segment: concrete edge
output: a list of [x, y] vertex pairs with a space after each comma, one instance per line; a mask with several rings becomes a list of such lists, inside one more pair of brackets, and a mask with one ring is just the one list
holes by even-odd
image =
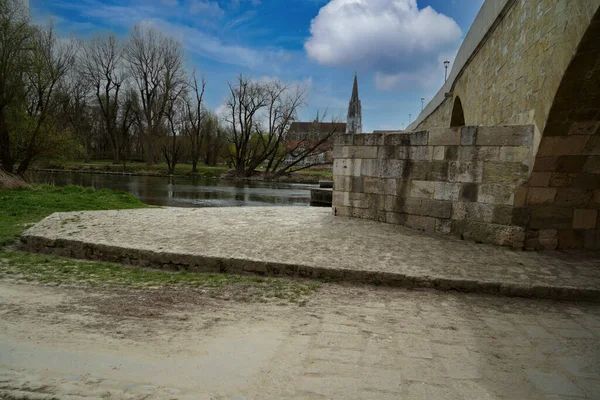
[[56, 240], [44, 237], [24, 234], [20, 239], [19, 250], [50, 254], [64, 257], [139, 266], [145, 268], [161, 269], [174, 271], [181, 270], [202, 273], [218, 273], [251, 274], [278, 277], [296, 277], [328, 281], [347, 282], [357, 284], [372, 284], [391, 287], [433, 289], [443, 291], [455, 290], [459, 292], [489, 294], [511, 297], [519, 297], [565, 301], [582, 301], [600, 303], [600, 288], [579, 288], [566, 286], [534, 285], [430, 276], [416, 276], [400, 273], [327, 268], [288, 263], [268, 262], [257, 260], [162, 252], [136, 249], [71, 240], [60, 239]]

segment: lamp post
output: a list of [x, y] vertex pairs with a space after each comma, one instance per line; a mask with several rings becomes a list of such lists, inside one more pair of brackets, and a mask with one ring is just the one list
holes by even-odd
[[445, 82], [447, 79], [447, 70], [450, 63], [451, 62], [447, 60], [443, 62], [445, 69]]
[[424, 100], [426, 99], [422, 98], [421, 99], [422, 106], [421, 111], [423, 111], [424, 107]]
[[410, 125], [411, 121], [412, 114], [409, 113], [409, 123]]

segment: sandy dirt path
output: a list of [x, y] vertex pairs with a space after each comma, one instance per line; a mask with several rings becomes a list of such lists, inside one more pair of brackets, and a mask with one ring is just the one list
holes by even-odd
[[303, 306], [272, 303], [244, 303], [211, 299], [190, 289], [148, 290], [118, 290], [53, 287], [0, 281], [0, 398], [7, 399], [297, 399], [420, 399], [595, 398], [600, 391], [600, 307], [595, 305], [499, 298], [459, 294], [326, 285]]

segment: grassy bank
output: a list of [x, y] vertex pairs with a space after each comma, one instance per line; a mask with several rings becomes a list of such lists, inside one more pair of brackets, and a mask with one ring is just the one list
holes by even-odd
[[59, 187], [40, 185], [22, 189], [0, 189], [0, 247], [13, 242], [30, 225], [55, 212], [91, 210], [126, 209], [148, 207], [138, 200], [131, 194], [121, 191], [101, 190], [97, 191], [91, 188], [83, 188], [75, 186]]
[[198, 289], [211, 297], [241, 301], [278, 301], [283, 300], [295, 303], [301, 303], [317, 288], [316, 284], [292, 280], [223, 274], [201, 274], [195, 273], [155, 271], [132, 267], [124, 267], [112, 264], [76, 261], [54, 256], [16, 252], [4, 247], [16, 241], [21, 233], [33, 224], [54, 212], [117, 209], [127, 209], [149, 207], [130, 194], [122, 191], [100, 190], [70, 186], [61, 188], [45, 185], [41, 185], [20, 189], [0, 189], [0, 279], [5, 279], [55, 285], [143, 288], [172, 288], [176, 287]]
[[[43, 169], [43, 168], [90, 173], [109, 173], [120, 174], [124, 173], [151, 176], [164, 176], [168, 175], [168, 166], [164, 163], [159, 163], [152, 166], [148, 166], [142, 162], [129, 162], [124, 166], [121, 164], [114, 164], [109, 160], [96, 160], [90, 163], [71, 161], [59, 163], [54, 163], [47, 166], [38, 166]], [[175, 169], [175, 176], [179, 176], [209, 178], [219, 178], [231, 170], [225, 165], [220, 165], [212, 167], [201, 164], [197, 166], [198, 172], [192, 172], [192, 164], [178, 164]], [[332, 173], [331, 169], [319, 170], [309, 169], [305, 169], [292, 174], [288, 176], [283, 176], [277, 180], [282, 182], [313, 183], [318, 183], [319, 180], [332, 178]], [[261, 167], [257, 171], [262, 172]]]

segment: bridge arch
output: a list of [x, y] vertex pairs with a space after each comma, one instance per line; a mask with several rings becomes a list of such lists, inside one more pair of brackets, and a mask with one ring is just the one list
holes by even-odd
[[545, 122], [525, 196], [525, 207], [530, 215], [528, 229], [529, 242], [526, 246], [534, 248], [585, 248], [600, 251], [600, 47], [597, 42], [600, 37], [600, 10], [597, 10], [583, 36], [560, 82]]
[[450, 126], [453, 127], [458, 127], [466, 125], [465, 122], [464, 112], [461, 100], [459, 96], [455, 96], [454, 102], [452, 110]]

